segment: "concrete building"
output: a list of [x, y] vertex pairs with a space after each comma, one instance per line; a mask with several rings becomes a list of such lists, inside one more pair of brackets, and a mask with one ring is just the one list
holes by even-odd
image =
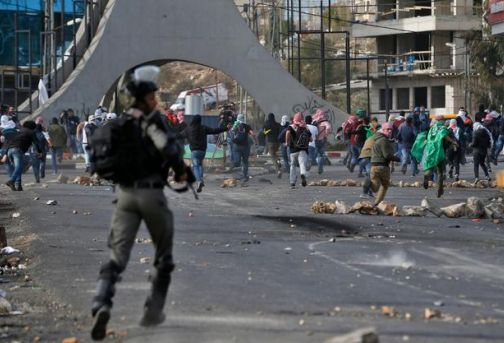
[[352, 36], [358, 38], [376, 38], [376, 54], [383, 58], [378, 61], [371, 96], [372, 102], [371, 106], [372, 112], [382, 112], [389, 108], [391, 112], [411, 109], [416, 106], [425, 106], [433, 113], [456, 113], [461, 106], [474, 107], [465, 86], [470, 69], [464, 35], [467, 31], [481, 28], [481, 4], [474, 0], [439, 0], [435, 1], [425, 0], [373, 0], [355, 4], [355, 19], [359, 22], [352, 25]]

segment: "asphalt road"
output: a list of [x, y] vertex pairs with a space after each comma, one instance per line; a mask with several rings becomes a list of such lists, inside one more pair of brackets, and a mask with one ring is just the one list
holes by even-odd
[[[152, 245], [141, 243], [135, 245], [128, 268], [118, 289], [110, 327], [120, 335], [126, 331], [128, 335], [116, 340], [130, 342], [317, 342], [364, 327], [375, 326], [382, 342], [504, 342], [504, 226], [485, 220], [476, 223], [468, 219], [375, 217], [358, 215], [314, 215], [309, 208], [315, 200], [343, 200], [349, 203], [359, 200], [360, 188], [331, 188], [309, 187], [290, 190], [285, 175], [282, 181], [269, 175], [253, 178], [247, 188], [223, 189], [219, 188], [221, 176], [210, 176], [200, 200], [196, 201], [188, 194], [180, 195], [167, 191], [170, 206], [175, 213], [176, 235], [174, 254], [177, 265], [166, 308], [167, 320], [162, 326], [149, 331], [137, 326], [149, 287], [148, 278], [153, 266], [140, 263], [140, 259], [153, 253]], [[106, 243], [115, 194], [107, 187], [88, 187], [50, 183], [47, 188], [32, 186], [22, 193], [9, 193], [28, 227], [37, 237], [29, 253], [33, 258], [29, 270], [37, 283], [76, 312], [77, 329], [60, 327], [61, 338], [76, 334], [80, 342], [90, 341], [88, 334], [91, 322], [88, 314], [99, 266], [109, 258]], [[387, 198], [400, 205], [419, 205], [423, 196], [434, 197], [435, 190], [392, 188]], [[489, 197], [500, 194], [495, 190], [455, 190], [448, 191], [440, 203], [449, 204], [460, 202], [470, 196]], [[349, 176], [341, 167], [331, 167], [324, 177], [341, 178]], [[425, 307], [440, 310], [443, 317], [429, 320], [423, 319]], [[399, 314], [391, 318], [382, 314], [382, 306], [393, 306]], [[48, 199], [58, 200], [58, 206], [44, 205]], [[137, 237], [148, 238], [148, 232], [143, 227]], [[67, 171], [70, 176], [78, 176], [78, 171]], [[411, 179], [406, 176], [394, 175], [398, 179]]]

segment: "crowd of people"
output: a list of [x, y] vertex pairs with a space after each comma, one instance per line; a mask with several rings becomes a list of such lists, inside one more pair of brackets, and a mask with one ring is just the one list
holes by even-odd
[[378, 191], [374, 204], [378, 204], [383, 200], [390, 182], [390, 175], [394, 170], [395, 162], [399, 162], [401, 173], [406, 174], [409, 166], [412, 178], [419, 173], [419, 164], [424, 172], [424, 187], [428, 189], [429, 181], [438, 181], [438, 197], [442, 197], [445, 177], [460, 181], [460, 166], [467, 162], [467, 156], [472, 154], [474, 167], [474, 184], [480, 180], [480, 168], [482, 169], [486, 180], [490, 180], [492, 171], [491, 164], [498, 165], [498, 156], [504, 147], [504, 116], [497, 112], [495, 105], [487, 109], [483, 104], [473, 118], [464, 108], [460, 108], [456, 118], [448, 119], [443, 115], [430, 116], [424, 107], [418, 107], [409, 113], [401, 112], [398, 116], [390, 115], [387, 122], [380, 125], [376, 118], [369, 118], [364, 110], [358, 109], [337, 129], [337, 135], [347, 146], [347, 154], [343, 162], [351, 173], [358, 166], [358, 177], [366, 177], [361, 198], [373, 198]]
[[[9, 178], [6, 184], [14, 191], [22, 191], [22, 174], [28, 170], [31, 165], [36, 184], [46, 177], [46, 162], [48, 154], [51, 158], [52, 175], [58, 175], [64, 152], [88, 155], [86, 151], [87, 141], [86, 132], [91, 134], [94, 128], [117, 116], [112, 113], [107, 113], [105, 108], [98, 108], [94, 115], [90, 115], [87, 120], [81, 122], [72, 109], [62, 111], [59, 117], [54, 117], [46, 127], [43, 117], [38, 117], [33, 121], [25, 121], [22, 125], [18, 120], [17, 115], [12, 107], [2, 106], [2, 113], [0, 119], [0, 163], [5, 164]], [[89, 166], [89, 159], [86, 159], [86, 166]]]

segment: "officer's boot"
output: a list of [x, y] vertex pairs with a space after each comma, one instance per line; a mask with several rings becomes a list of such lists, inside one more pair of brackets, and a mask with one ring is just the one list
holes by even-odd
[[151, 293], [148, 297], [145, 303], [144, 310], [144, 314], [140, 322], [140, 325], [146, 327], [151, 326], [155, 326], [161, 324], [165, 319], [165, 315], [163, 312], [164, 305], [171, 279], [170, 272], [163, 273], [158, 270], [156, 277], [153, 279]]
[[[113, 262], [107, 265], [103, 267], [100, 273], [100, 277], [97, 284], [97, 291], [92, 304], [92, 315], [94, 319], [93, 327], [91, 333], [92, 340], [103, 340], [106, 336], [106, 329], [110, 316], [111, 309], [113, 304], [112, 299], [115, 293], [115, 284], [119, 279], [119, 274], [113, 271]], [[112, 268], [107, 268], [108, 265]]]

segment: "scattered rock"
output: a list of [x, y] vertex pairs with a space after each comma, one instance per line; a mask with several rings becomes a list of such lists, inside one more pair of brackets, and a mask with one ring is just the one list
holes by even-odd
[[144, 257], [140, 259], [140, 263], [143, 264], [149, 264], [151, 262], [151, 258], [149, 257]]
[[416, 217], [421, 217], [426, 216], [427, 212], [427, 210], [425, 207], [419, 206], [403, 206], [402, 210], [402, 214], [405, 216]]
[[396, 205], [391, 203], [381, 202], [377, 207], [380, 214], [386, 215], [387, 216], [391, 216], [395, 213], [397, 213], [397, 207]]
[[394, 317], [398, 314], [397, 313], [394, 307], [390, 306], [382, 306], [382, 314], [386, 316], [393, 317]]
[[72, 213], [74, 214], [78, 214], [78, 211], [77, 210], [73, 210]]
[[332, 214], [336, 212], [337, 207], [335, 203], [329, 203], [318, 201], [316, 201], [312, 206], [312, 211], [316, 214], [326, 214], [324, 213]]
[[493, 218], [492, 223], [498, 225], [496, 224], [501, 224], [501, 220], [497, 219], [494, 219]]
[[350, 208], [345, 202], [337, 200], [335, 203], [336, 207], [335, 213], [340, 214], [347, 214], [350, 212]]
[[373, 215], [377, 215], [378, 213], [378, 209], [371, 204], [370, 202], [364, 201], [359, 201], [352, 206], [349, 212], [350, 213], [358, 212], [361, 214]]
[[480, 218], [484, 216], [485, 215], [485, 211], [484, 210], [485, 204], [482, 199], [475, 197], [471, 197], [467, 199], [466, 208], [466, 215], [470, 218]]
[[40, 200], [40, 198], [38, 197], [34, 197], [33, 200], [36, 201]]
[[46, 203], [46, 205], [51, 206], [55, 206], [59, 203], [55, 200], [48, 200]]
[[14, 218], [18, 218], [22, 215], [20, 213], [16, 212], [12, 214], [11, 217]]
[[333, 337], [325, 341], [325, 343], [379, 343], [379, 338], [374, 328], [364, 328], [356, 330], [344, 335]]
[[348, 179], [345, 181], [346, 185], [344, 186], [351, 187], [356, 187], [358, 184], [358, 182], [352, 179]]
[[441, 208], [441, 212], [446, 216], [449, 218], [457, 218], [462, 217], [466, 215], [466, 203], [460, 203], [456, 204]]
[[330, 180], [324, 179], [320, 181], [319, 180], [319, 185], [322, 186], [327, 186], [329, 181]]
[[0, 300], [0, 316], [2, 316], [9, 315], [12, 311], [12, 306], [9, 301], [8, 302], [5, 298], [1, 297]]
[[503, 219], [504, 217], [504, 204], [501, 203], [496, 201], [494, 201], [487, 205], [486, 205], [484, 209], [486, 217], [492, 219]]
[[78, 343], [78, 339], [75, 337], [71, 337], [63, 339], [62, 343]]
[[63, 175], [64, 174], [59, 174], [57, 178], [57, 182], [61, 184], [67, 184], [69, 182], [69, 178], [68, 177]]
[[13, 268], [11, 267], [17, 268], [19, 266], [21, 259], [19, 257], [15, 256], [11, 257], [10, 257], [5, 261], [7, 262], [7, 266]]
[[238, 182], [237, 181], [236, 179], [232, 178], [224, 180], [221, 186], [221, 188], [232, 188], [237, 187]]
[[426, 198], [424, 198], [421, 203], [421, 206], [428, 210], [428, 211], [432, 213], [436, 216], [439, 217], [443, 214], [441, 210], [437, 207], [433, 205], [431, 201], [430, 201]]
[[441, 318], [441, 311], [437, 310], [438, 309], [425, 308], [424, 313], [424, 318], [426, 319]]

